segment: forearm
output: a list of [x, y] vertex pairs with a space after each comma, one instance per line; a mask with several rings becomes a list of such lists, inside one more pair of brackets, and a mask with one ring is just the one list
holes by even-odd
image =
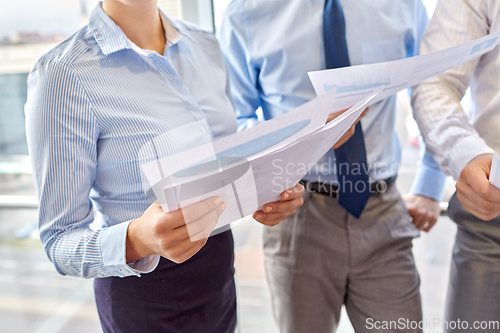
[[[429, 79], [414, 87], [412, 97], [413, 112], [419, 126], [428, 150], [433, 156], [445, 173], [457, 179], [461, 171], [472, 158], [491, 151], [471, 124], [460, 103], [480, 60], [476, 59]], [[423, 39], [421, 49], [422, 54], [432, 52], [466, 42], [487, 35], [489, 31], [488, 20], [488, 10], [484, 1], [459, 0], [461, 1], [440, 1]]]
[[56, 269], [60, 274], [86, 278], [93, 278], [114, 276], [123, 277], [134, 275], [138, 276], [142, 273], [146, 273], [152, 271], [156, 266], [157, 258], [144, 258], [141, 263], [133, 268], [127, 264], [126, 257], [126, 234], [129, 223], [125, 222], [115, 226], [95, 231], [88, 229], [79, 229], [54, 235], [45, 245], [46, 250]]
[[467, 163], [477, 156], [493, 152], [479, 135], [470, 122], [460, 103], [464, 93], [451, 83], [455, 69], [444, 74], [428, 80], [414, 88], [412, 97], [413, 111], [428, 151], [431, 153], [443, 172], [457, 179]]

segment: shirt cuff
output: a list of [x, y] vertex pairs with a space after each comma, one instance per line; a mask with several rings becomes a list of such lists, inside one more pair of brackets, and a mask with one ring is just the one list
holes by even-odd
[[410, 192], [414, 194], [427, 197], [440, 202], [443, 192], [447, 177], [440, 169], [438, 163], [434, 159], [430, 153], [425, 150], [425, 146], [422, 141], [423, 154], [422, 154], [418, 169]]
[[150, 255], [152, 256], [145, 257], [138, 260], [134, 262], [129, 264], [129, 265], [134, 271], [138, 273], [145, 274], [152, 272], [156, 268], [158, 264], [160, 259], [160, 255]]
[[469, 162], [477, 156], [490, 153], [493, 154], [494, 150], [490, 148], [482, 138], [473, 136], [469, 136], [464, 138], [458, 142], [450, 152], [449, 158], [452, 162], [451, 169], [452, 175], [456, 181], [459, 177], [462, 171]]
[[417, 195], [423, 196], [439, 201], [441, 200], [445, 185], [447, 177], [441, 170], [422, 165], [418, 170], [414, 181], [411, 189], [411, 193]]
[[133, 275], [138, 276], [144, 273], [148, 273], [154, 270], [158, 264], [159, 260], [159, 255], [154, 255], [143, 258], [133, 263], [133, 265], [128, 265], [126, 262], [126, 249], [127, 229], [132, 220], [106, 228], [102, 231], [100, 240], [102, 261], [105, 268], [110, 269], [115, 272], [115, 276], [124, 277]]

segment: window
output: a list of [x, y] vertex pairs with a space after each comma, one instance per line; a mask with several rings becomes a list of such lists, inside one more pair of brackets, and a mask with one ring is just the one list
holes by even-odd
[[[0, 4], [0, 318], [3, 332], [100, 332], [100, 327], [93, 299], [92, 281], [58, 275], [46, 256], [37, 237], [36, 210], [36, 201], [24, 130], [24, 106], [26, 99], [26, 78], [37, 59], [87, 22], [98, 0], [22, 0], [10, 1], [2, 0]], [[239, 332], [279, 332], [272, 316], [269, 291], [266, 286], [261, 236], [262, 228], [259, 224], [249, 222], [234, 226], [239, 310]], [[437, 227], [445, 230], [440, 236], [438, 231], [416, 242], [416, 259], [423, 277], [422, 294], [428, 312], [435, 318], [441, 317], [444, 298], [447, 263], [454, 230], [442, 222]], [[187, 20], [212, 31], [220, 27], [224, 11], [231, 0], [158, 0], [158, 5], [172, 18]], [[415, 171], [410, 167], [401, 172], [400, 179], [406, 179], [408, 187]], [[338, 333], [353, 331], [344, 315]], [[434, 10], [437, 0], [424, 0], [430, 16]], [[433, 284], [438, 272], [441, 285]]]

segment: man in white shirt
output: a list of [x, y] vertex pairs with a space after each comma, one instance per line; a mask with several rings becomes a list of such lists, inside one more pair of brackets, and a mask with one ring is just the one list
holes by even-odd
[[[463, 321], [472, 330], [477, 322], [486, 322], [488, 327], [482, 326], [482, 332], [499, 332], [500, 301], [500, 191], [488, 182], [493, 150], [500, 151], [500, 82], [499, 78], [500, 64], [500, 49], [496, 48], [483, 56], [425, 81], [413, 90], [413, 109], [427, 147], [444, 172], [457, 179], [457, 194], [450, 200], [449, 214], [458, 227], [452, 262], [446, 314], [446, 321], [451, 322]], [[500, 0], [440, 0], [422, 42], [421, 53], [428, 53], [466, 42], [500, 30]], [[472, 93], [474, 108], [468, 117], [459, 103], [469, 85]], [[460, 330], [450, 325], [446, 332], [454, 332]]]

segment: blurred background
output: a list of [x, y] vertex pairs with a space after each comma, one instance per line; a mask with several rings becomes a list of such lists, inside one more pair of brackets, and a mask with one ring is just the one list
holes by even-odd
[[[101, 332], [93, 295], [92, 281], [58, 275], [46, 256], [38, 237], [36, 217], [37, 206], [26, 142], [23, 107], [26, 101], [26, 77], [37, 59], [43, 54], [87, 23], [89, 15], [96, 4], [97, 0], [18, 0], [0, 2], [0, 322], [2, 332], [56, 333], [61, 332]], [[278, 329], [273, 319], [263, 262], [261, 225], [247, 218], [233, 225], [236, 248], [236, 275], [238, 291], [239, 333], [277, 333]], [[422, 281], [421, 286], [425, 318], [443, 318], [444, 305], [455, 226], [447, 217], [441, 217], [438, 223], [429, 234], [424, 234], [414, 241], [414, 251]], [[415, 174], [419, 151], [418, 142], [418, 129], [411, 115], [407, 93], [403, 92], [398, 95], [399, 110], [397, 128], [404, 149], [402, 165], [397, 185], [403, 194], [408, 192]], [[213, 31], [218, 29], [225, 8], [231, 0], [158, 0], [159, 5], [169, 16], [193, 22]], [[344, 311], [338, 333], [354, 332]], [[454, 191], [453, 181], [449, 180], [443, 199], [445, 203]], [[425, 0], [425, 4], [431, 17], [437, 0]]]

